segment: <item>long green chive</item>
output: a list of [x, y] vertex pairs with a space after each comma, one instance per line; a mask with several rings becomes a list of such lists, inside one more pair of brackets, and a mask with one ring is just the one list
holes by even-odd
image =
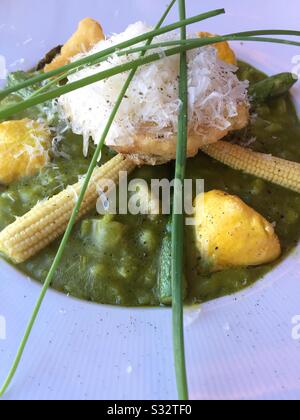
[[49, 72], [38, 75], [13, 87], [5, 89], [0, 92], [0, 97], [2, 98], [21, 89], [37, 84], [52, 77], [57, 76], [64, 72], [86, 65], [90, 65], [100, 58], [111, 55], [118, 51], [132, 46], [139, 43], [146, 41], [155, 37], [198, 22], [202, 20], [217, 16], [225, 13], [225, 9], [218, 9], [201, 14], [185, 20], [179, 21], [159, 29], [155, 29], [146, 33], [114, 46], [95, 54], [88, 56]]
[[230, 34], [228, 35], [243, 36], [255, 36], [274, 35], [280, 35], [287, 36], [285, 35], [292, 36], [298, 36], [300, 35], [300, 31], [291, 30], [273, 29], [269, 29], [267, 30], [261, 30], [247, 31]]
[[[160, 48], [164, 48], [168, 46], [173, 46], [186, 44], [187, 43], [180, 40], [175, 40], [173, 41], [162, 42], [154, 44], [150, 44], [149, 41], [143, 46], [139, 46], [139, 47], [121, 50], [116, 52], [115, 54], [120, 57], [122, 56], [126, 56], [137, 53], [145, 52], [151, 50]], [[84, 68], [85, 66], [80, 67], [76, 68], [63, 73], [59, 76], [53, 79], [49, 82], [37, 90], [36, 90], [34, 94], [30, 96], [30, 98], [35, 97], [42, 93], [46, 91], [51, 87], [57, 85], [61, 81]], [[93, 63], [93, 65], [99, 64], [107, 59], [113, 55], [111, 54], [100, 58]], [[194, 40], [197, 41], [197, 39]]]
[[[300, 31], [270, 30], [261, 30], [259, 31], [252, 31], [242, 32], [231, 34], [225, 35], [228, 39], [225, 40], [250, 41], [258, 40], [256, 39], [248, 38], [248, 37], [264, 35], [287, 35], [300, 36]], [[127, 55], [147, 50], [158, 48], [163, 48], [168, 46], [183, 45], [188, 41], [176, 40], [155, 44], [142, 46], [125, 50], [118, 51], [115, 53], [119, 56]], [[41, 93], [48, 90], [52, 86], [56, 84], [60, 81], [84, 67], [85, 66], [81, 66], [64, 73], [58, 77], [52, 80], [47, 84], [42, 87], [35, 92], [32, 96], [36, 96]], [[262, 38], [257, 41], [264, 42], [274, 42], [279, 43], [299, 46], [299, 43], [293, 41], [267, 38]], [[93, 64], [98, 64], [108, 59], [112, 54], [108, 54], [95, 61]], [[199, 41], [198, 39], [189, 39], [188, 42]], [[215, 42], [223, 42], [219, 40]], [[243, 38], [247, 37], [247, 39]], [[1, 97], [1, 91], [0, 94]]]
[[276, 38], [272, 38], [248, 36], [227, 35], [224, 36], [216, 38], [215, 42], [218, 43], [225, 41], [232, 41], [255, 42], [272, 43], [289, 45], [294, 46], [300, 46], [300, 42], [295, 41]]
[[[125, 72], [130, 71], [138, 67], [149, 64], [163, 58], [159, 52], [154, 54], [140, 58], [93, 75], [57, 88], [43, 94], [29, 98], [17, 104], [0, 109], [0, 120], [4, 120], [14, 115], [31, 107], [58, 97], [62, 95], [113, 76]], [[271, 38], [265, 38], [238, 36], [233, 34], [231, 35], [222, 36], [211, 38], [204, 38], [196, 40], [187, 41], [181, 46], [165, 50], [163, 54], [167, 57], [197, 48], [225, 41], [243, 41], [275, 43], [291, 45], [296, 46], [300, 46], [300, 42]], [[143, 46], [139, 49], [143, 50]]]
[[[71, 217], [55, 258], [46, 279], [30, 320], [25, 332], [12, 367], [0, 391], [0, 397], [3, 396], [11, 382], [16, 372], [23, 355], [24, 351], [45, 296], [63, 256], [64, 251], [74, 226], [83, 200], [94, 170], [96, 168], [99, 157], [107, 136], [129, 86], [135, 76], [136, 70], [133, 70], [126, 81], [119, 95], [113, 110], [110, 116], [106, 126], [103, 132], [99, 143], [96, 149], [87, 173], [84, 179], [83, 185]], [[172, 0], [158, 24], [156, 28], [160, 27], [166, 18], [176, 1], [177, 0]], [[147, 41], [151, 43], [151, 38]]]
[[[228, 41], [258, 42], [282, 44], [296, 46], [300, 46], [300, 43], [295, 41], [290, 40], [286, 40], [275, 38], [270, 38], [262, 37], [258, 38], [253, 36], [242, 35], [242, 31], [240, 34], [236, 34], [212, 37], [208, 38], [204, 37], [200, 40], [197, 38], [191, 38], [187, 40], [178, 40], [163, 42], [155, 44], [147, 45], [120, 51], [116, 53], [118, 56], [131, 55], [129, 54], [139, 53], [143, 51], [148, 51], [153, 49], [162, 48], [179, 45], [190, 45], [194, 42], [196, 48], [206, 45]], [[64, 73], [60, 76], [51, 81], [36, 91], [31, 97], [35, 97], [44, 92], [48, 90], [53, 86], [70, 75], [78, 71], [78, 69], [74, 69]], [[107, 57], [105, 57], [95, 63], [96, 64], [107, 59]], [[259, 32], [263, 31], [253, 31], [253, 33]], [[207, 44], [206, 41], [210, 41]]]
[[[71, 63], [46, 73], [43, 73], [34, 77], [15, 86], [0, 91], [0, 98], [2, 98], [21, 89], [34, 85], [53, 77], [59, 75], [63, 72], [68, 72], [69, 70], [81, 68], [86, 65], [92, 65], [98, 62], [102, 59], [106, 59], [111, 55], [123, 49], [127, 48], [151, 38], [174, 30], [184, 26], [199, 22], [203, 16], [203, 14], [199, 15], [181, 22], [177, 22], [167, 26], [158, 31], [151, 31], [143, 35], [139, 36], [110, 48]], [[266, 30], [242, 32], [234, 34], [233, 35], [249, 36], [258, 35], [279, 35], [300, 36], [300, 31], [275, 30]], [[225, 13], [225, 9], [219, 9], [206, 13], [205, 19]]]
[[[3, 120], [15, 114], [31, 107], [58, 97], [65, 94], [81, 88], [124, 72], [133, 70], [143, 65], [148, 64], [161, 59], [161, 54], [153, 54], [153, 55], [130, 62], [96, 74], [58, 88], [43, 94], [29, 98], [16, 105], [6, 107], [0, 110], [0, 120]], [[158, 35], [165, 33], [180, 27], [184, 27], [183, 22], [189, 24], [202, 21], [219, 15], [226, 12], [223, 8], [202, 14], [194, 18], [184, 20], [177, 24], [170, 25], [164, 28], [148, 32], [146, 37], [142, 35], [118, 45], [107, 49], [102, 52], [89, 56], [85, 58], [61, 67], [46, 74], [40, 75], [33, 78], [20, 84], [14, 88], [9, 88], [1, 92], [2, 96], [16, 91], [49, 78], [50, 76], [61, 75], [61, 73], [81, 66], [84, 64], [93, 64], [95, 60], [113, 53], [123, 48], [130, 46], [136, 39], [135, 43], [140, 42], [141, 38], [144, 40], [149, 38], [149, 34], [153, 35], [152, 39]], [[180, 53], [181, 49], [175, 48], [166, 51], [166, 57]]]
[[58, 85], [60, 81], [64, 80], [65, 79], [72, 74], [78, 71], [77, 70], [77, 69], [67, 72], [63, 73], [59, 76], [55, 78], [35, 91], [29, 98], [32, 98], [38, 96], [43, 93], [49, 90], [50, 87]]
[[[184, 182], [187, 151], [188, 119], [188, 94], [187, 71], [187, 55], [184, 50], [180, 55], [180, 71], [179, 94], [182, 103], [181, 106], [178, 124], [178, 135], [176, 157], [175, 184], [174, 191], [173, 217], [172, 230], [172, 303], [174, 356], [178, 394], [179, 400], [189, 400], [188, 390], [185, 357], [183, 322], [183, 284], [184, 262], [184, 218], [183, 211], [177, 211], [183, 208], [183, 202], [182, 187]], [[179, 0], [179, 7], [180, 19], [185, 19], [186, 13], [185, 4], [185, 0]], [[181, 39], [186, 41], [186, 28], [181, 28]]]
[[[115, 53], [118, 56], [126, 56], [137, 53], [145, 52], [152, 49], [161, 48], [168, 46], [180, 45], [181, 41], [180, 40], [176, 41], [164, 42], [150, 45], [149, 40], [146, 45], [135, 48], [122, 50]], [[49, 88], [56, 85], [61, 81], [84, 68], [84, 66], [77, 68], [63, 73], [38, 89], [35, 93], [30, 96], [30, 98], [35, 97], [44, 92], [49, 90]], [[108, 55], [102, 58], [95, 61], [93, 65], [99, 64], [104, 61], [108, 59], [112, 55]]]
[[296, 46], [300, 46], [300, 42], [295, 41], [291, 40], [287, 40], [276, 38], [272, 38], [248, 36], [222, 35], [222, 36], [195, 38], [190, 38], [186, 40], [180, 40], [168, 41], [155, 44], [152, 44], [148, 46], [143, 46], [135, 48], [122, 51], [118, 53], [119, 56], [128, 55], [142, 51], [168, 47], [174, 46], [178, 46], [198, 48], [204, 46], [216, 43], [227, 41], [245, 41], [258, 42], [279, 43]]

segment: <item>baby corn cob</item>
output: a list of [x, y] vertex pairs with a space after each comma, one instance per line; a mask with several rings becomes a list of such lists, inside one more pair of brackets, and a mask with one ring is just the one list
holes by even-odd
[[[65, 231], [75, 205], [83, 183], [79, 181], [76, 185], [70, 186], [60, 193], [44, 202], [39, 203], [30, 211], [3, 230], [0, 234], [0, 251], [13, 261], [18, 264], [25, 261], [36, 254], [60, 236]], [[107, 180], [110, 180], [117, 184], [119, 180], [119, 175], [120, 171], [125, 171], [130, 172], [136, 167], [133, 163], [121, 155], [118, 155], [112, 159], [100, 168], [96, 168], [82, 204], [77, 220], [93, 209], [99, 196], [99, 189], [107, 187]]]
[[240, 170], [251, 175], [253, 175], [266, 180], [283, 187], [294, 191], [300, 193], [300, 164], [295, 162], [289, 161], [269, 155], [255, 152], [249, 149], [222, 141], [217, 141], [219, 142], [203, 147], [202, 151], [213, 158], [234, 169]]

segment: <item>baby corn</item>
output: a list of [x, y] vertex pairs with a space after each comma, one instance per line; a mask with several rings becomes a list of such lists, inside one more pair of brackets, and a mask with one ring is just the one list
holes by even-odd
[[[44, 202], [39, 203], [30, 211], [3, 230], [0, 234], [0, 251], [17, 264], [24, 262], [36, 254], [60, 236], [65, 231], [75, 205], [83, 183], [79, 181], [76, 185], [70, 186], [60, 193]], [[117, 155], [103, 166], [95, 170], [91, 181], [80, 209], [77, 220], [93, 209], [99, 196], [99, 190], [104, 189], [107, 185], [107, 180], [113, 181], [116, 185], [119, 180], [119, 175], [120, 171], [130, 172], [136, 167], [133, 163], [121, 155]]]
[[248, 174], [253, 175], [283, 187], [294, 191], [300, 193], [300, 164], [295, 162], [289, 161], [269, 155], [255, 152], [249, 149], [222, 141], [217, 141], [219, 142], [203, 147], [202, 151], [213, 158], [234, 169], [243, 171]]

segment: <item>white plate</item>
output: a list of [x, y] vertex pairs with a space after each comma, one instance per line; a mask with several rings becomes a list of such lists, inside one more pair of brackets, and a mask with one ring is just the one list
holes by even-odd
[[[88, 304], [49, 290], [21, 364], [5, 399], [173, 399], [177, 397], [173, 366], [170, 310], [154, 309], [126, 309]], [[191, 399], [300, 399], [300, 342], [292, 339], [292, 318], [300, 313], [299, 252], [297, 251], [275, 270], [253, 287], [237, 295], [225, 298], [203, 305], [202, 309], [187, 313], [186, 341], [187, 361]], [[106, 33], [117, 32], [136, 20], [144, 20], [153, 24], [158, 20], [167, 1], [155, 0], [115, 0], [111, 3], [104, 0], [43, 0], [1, 0], [0, 54], [6, 57], [8, 71], [30, 67], [50, 48], [62, 42], [75, 28], [80, 19], [89, 15], [103, 23]], [[282, 28], [299, 29], [300, 1], [262, 0], [214, 0], [198, 2], [187, 0], [190, 16], [217, 7], [227, 7], [227, 16], [202, 23], [201, 29], [219, 33], [262, 28]], [[26, 278], [5, 263], [0, 261], [0, 325], [6, 324], [6, 340], [0, 339], [0, 383], [4, 379], [10, 366], [36, 299], [40, 291], [40, 286]], [[292, 47], [249, 44], [236, 46], [241, 56], [269, 73], [292, 70], [292, 57], [299, 53], [299, 49]], [[300, 92], [298, 87], [293, 91], [300, 110]], [[176, 9], [171, 18], [176, 20]]]

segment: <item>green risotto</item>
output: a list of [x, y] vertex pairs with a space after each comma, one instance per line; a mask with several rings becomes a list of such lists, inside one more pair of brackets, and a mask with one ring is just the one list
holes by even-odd
[[[100, 216], [95, 212], [78, 222], [69, 241], [61, 264], [55, 275], [52, 285], [55, 289], [79, 298], [101, 303], [128, 306], [159, 306], [158, 287], [158, 275], [162, 242], [168, 219], [167, 215], [153, 218], [143, 215], [132, 215]], [[219, 189], [238, 196], [275, 225], [285, 255], [296, 245], [300, 237], [300, 198], [298, 194], [229, 168], [200, 153], [196, 158], [188, 159], [186, 177], [190, 179], [205, 179], [205, 190]], [[63, 141], [58, 144], [58, 152], [52, 155], [51, 163], [36, 176], [0, 189], [0, 231], [31, 209], [39, 201], [57, 194], [69, 185], [77, 182], [79, 176], [86, 174], [94, 148], [90, 146], [90, 155], [85, 159], [82, 152], [83, 142], [81, 138], [68, 132]], [[257, 107], [248, 127], [242, 131], [234, 134], [232, 139], [259, 152], [268, 153], [290, 160], [300, 162], [300, 123], [290, 97], [286, 95]], [[192, 303], [206, 301], [236, 292], [252, 284], [272, 268], [272, 265], [252, 268], [236, 268], [208, 275], [203, 275], [202, 264], [196, 247], [193, 227], [186, 227], [186, 264], [187, 302]], [[25, 273], [40, 282], [44, 281], [52, 263], [59, 244], [59, 239], [37, 255], [18, 267]], [[131, 177], [144, 179], [149, 182], [153, 178], [174, 178], [174, 163], [157, 167], [145, 167], [135, 170]], [[240, 63], [239, 78], [248, 79], [251, 83], [264, 79], [264, 75], [248, 65]], [[111, 158], [114, 154], [106, 148], [102, 158], [102, 162]]]

